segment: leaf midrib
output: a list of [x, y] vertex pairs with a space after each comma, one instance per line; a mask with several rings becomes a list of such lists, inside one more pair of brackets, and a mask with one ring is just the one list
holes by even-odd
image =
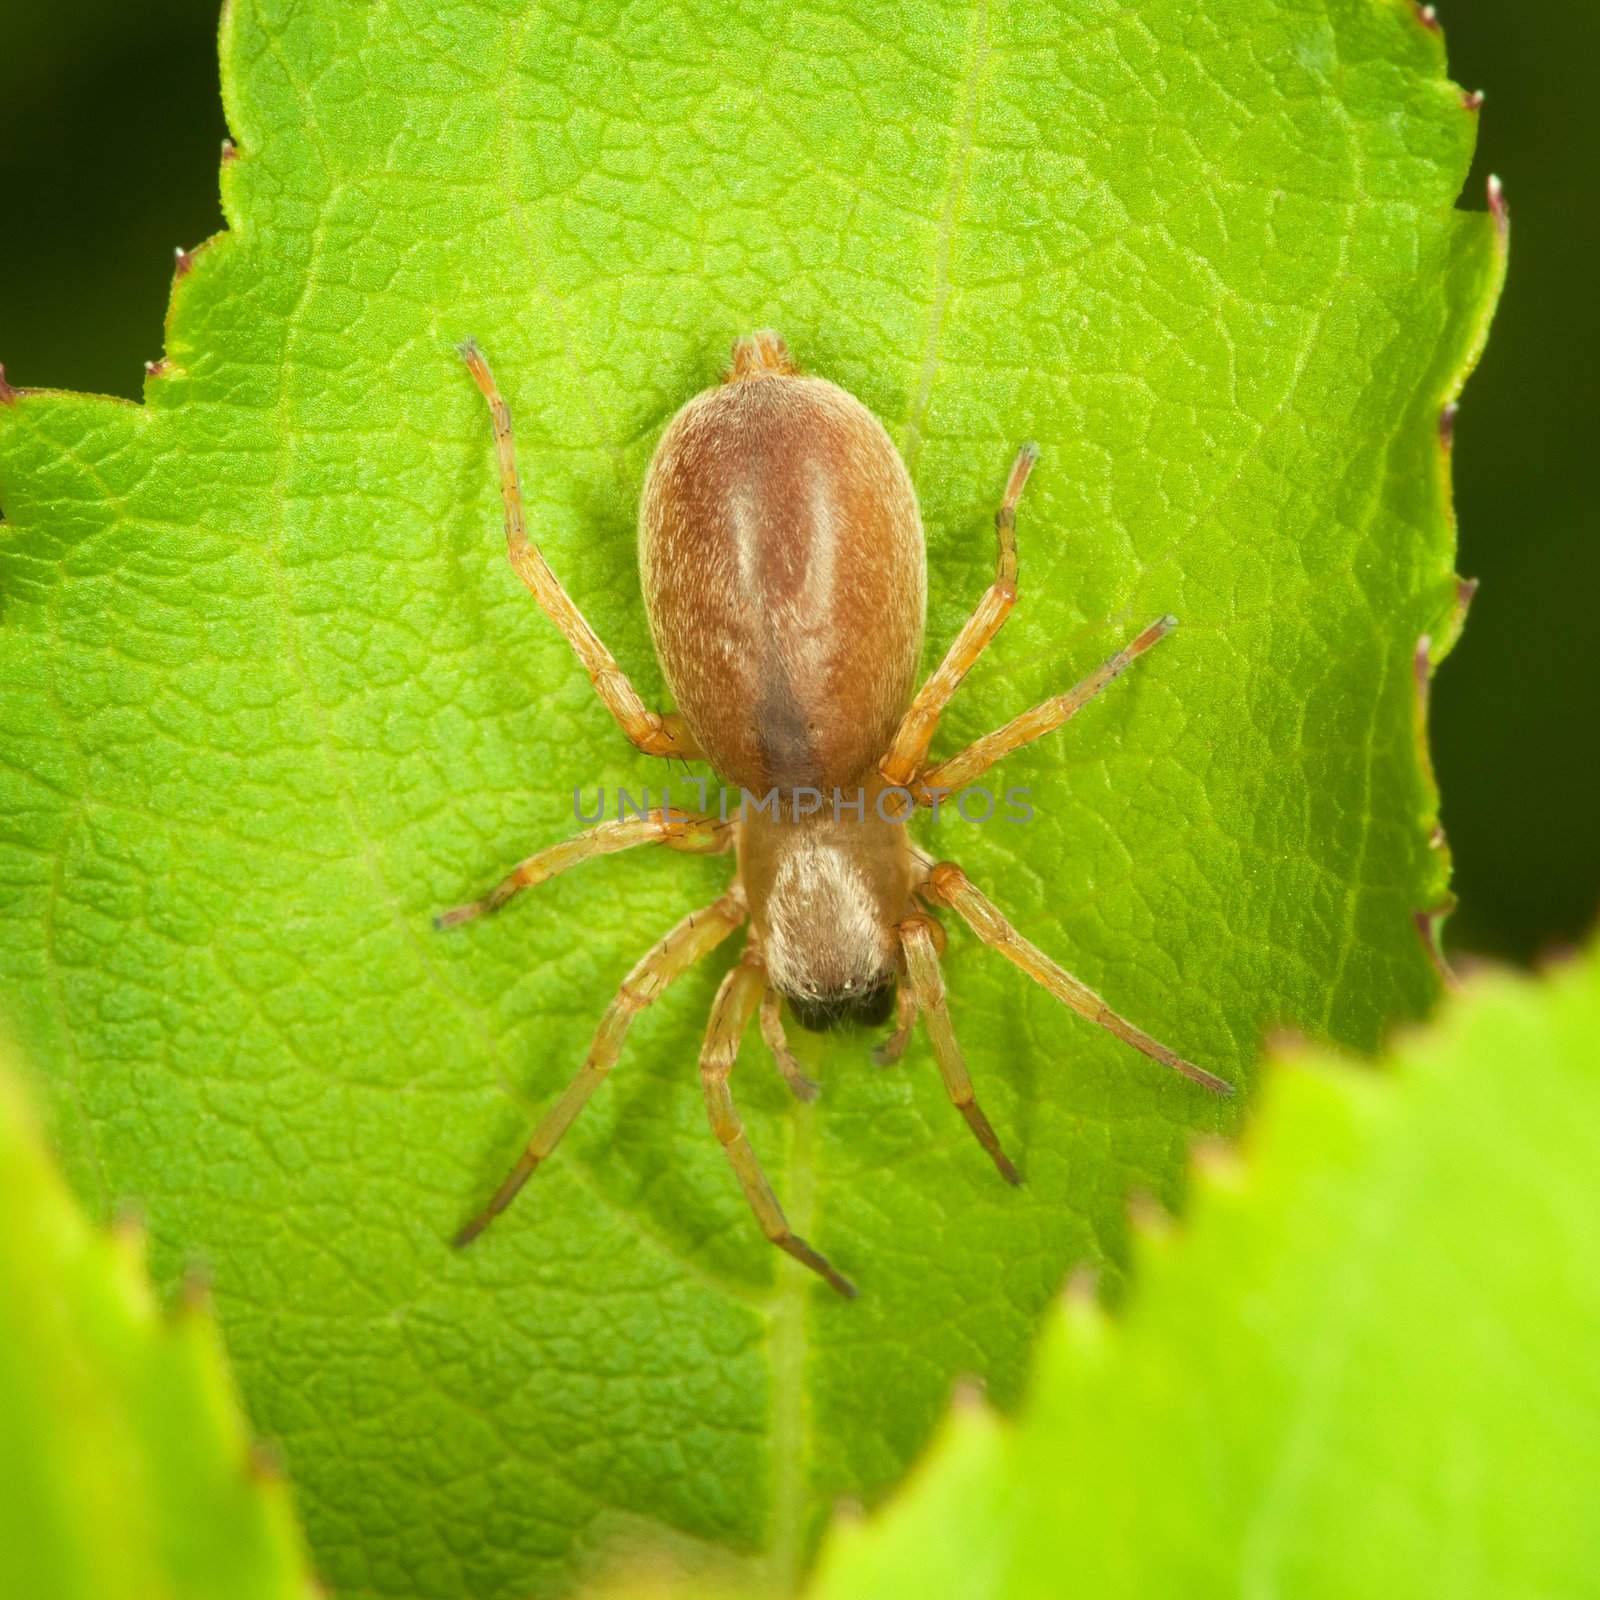
[[953, 136], [940, 221], [936, 231], [932, 272], [933, 288], [921, 362], [901, 434], [901, 455], [914, 482], [921, 452], [922, 430], [938, 369], [940, 345], [951, 291], [954, 244], [967, 188], [981, 102], [980, 83], [990, 52], [989, 0], [974, 0]]

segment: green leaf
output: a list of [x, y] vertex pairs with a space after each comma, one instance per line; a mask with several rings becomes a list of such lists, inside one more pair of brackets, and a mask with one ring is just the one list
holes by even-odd
[[790, 1581], [837, 1496], [879, 1497], [922, 1445], [962, 1370], [1014, 1398], [1037, 1321], [1075, 1263], [1121, 1278], [1130, 1186], [1177, 1204], [1186, 1139], [1237, 1114], [1067, 1014], [959, 932], [947, 967], [953, 1010], [983, 1101], [1030, 1183], [1008, 1191], [949, 1106], [924, 1048], [878, 1072], [854, 1039], [812, 1057], [824, 1098], [798, 1108], [755, 1046], [734, 1079], [754, 1142], [796, 1224], [863, 1286], [840, 1304], [762, 1241], [706, 1128], [694, 1059], [721, 957], [641, 1018], [614, 1078], [514, 1210], [468, 1254], [446, 1248], [581, 1058], [608, 994], [651, 940], [727, 882], [728, 863], [652, 855], [595, 863], [471, 930], [436, 937], [427, 919], [573, 829], [571, 790], [662, 783], [602, 713], [566, 647], [505, 567], [486, 413], [451, 346], [476, 335], [515, 408], [531, 524], [553, 565], [649, 699], [661, 700], [634, 575], [634, 503], [654, 438], [745, 330], [778, 326], [803, 364], [848, 386], [885, 420], [914, 470], [930, 539], [930, 663], [993, 576], [992, 510], [1019, 441], [1044, 446], [1020, 519], [1021, 605], [947, 719], [946, 752], [1071, 683], [1163, 611], [1183, 626], [1088, 712], [997, 775], [1031, 792], [1031, 826], [940, 821], [921, 841], [961, 861], [1027, 933], [1154, 1034], [1242, 1084], [1263, 1028], [1282, 1021], [1359, 1048], [1431, 1004], [1437, 981], [1412, 920], [1446, 893], [1412, 671], [1418, 637], [1448, 638], [1458, 611], [1440, 414], [1481, 345], [1502, 261], [1490, 219], [1453, 210], [1474, 135], [1432, 29], [1379, 0], [811, 8], [236, 0], [222, 28], [223, 89], [238, 148], [221, 181], [230, 231], [180, 265], [162, 368], [141, 407], [42, 392], [0, 406], [5, 594], [6, 998], [51, 1082], [53, 1123], [76, 1184], [99, 1210], [139, 1197], [165, 1274], [204, 1252], [254, 1423], [284, 1444], [320, 1567], [345, 1591], [443, 1596], [556, 1592], [623, 1543], [672, 1541], [680, 1563], [749, 1559]]
[[269, 1462], [255, 1450], [241, 1417], [204, 1292], [192, 1285], [173, 1315], [164, 1314], [146, 1279], [141, 1230], [126, 1221], [107, 1234], [88, 1225], [43, 1148], [7, 1054], [0, 1057], [0, 1592], [40, 1600], [241, 1600], [314, 1594], [285, 1488]]
[[1271, 1078], [1266, 1110], [1237, 1159], [1204, 1162], [1190, 1218], [1175, 1234], [1151, 1234], [1137, 1251], [1138, 1283], [1121, 1317], [1107, 1318], [1090, 1295], [1070, 1294], [1043, 1342], [1029, 1400], [1014, 1425], [979, 1406], [960, 1407], [906, 1494], [871, 1525], [842, 1529], [825, 1551], [815, 1600], [959, 1592], [962, 1596], [1291, 1594], [1298, 1597], [1579, 1595], [1600, 1592], [1595, 1513], [1600, 1471], [1600, 1384], [1592, 1354], [1600, 1338], [1600, 1053], [1600, 950], [1537, 983], [1501, 976], [1478, 978], [1435, 1027], [1407, 1039], [1378, 1075], [1318, 1052], [1291, 1057]]

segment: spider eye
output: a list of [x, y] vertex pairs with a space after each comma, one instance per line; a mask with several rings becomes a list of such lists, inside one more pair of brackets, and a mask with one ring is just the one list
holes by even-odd
[[875, 985], [856, 980], [848, 989], [842, 988], [824, 996], [820, 994], [816, 982], [806, 982], [806, 995], [788, 995], [790, 1009], [799, 1024], [811, 1031], [829, 1031], [842, 1026], [876, 1026], [886, 1021], [894, 1005], [895, 985], [891, 975]]

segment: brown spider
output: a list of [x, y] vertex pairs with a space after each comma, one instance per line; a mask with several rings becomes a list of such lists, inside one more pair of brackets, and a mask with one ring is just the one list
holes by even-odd
[[[640, 572], [651, 634], [679, 714], [652, 713], [527, 537], [508, 409], [474, 341], [460, 349], [493, 414], [510, 563], [578, 655], [603, 703], [639, 750], [662, 757], [701, 758], [745, 794], [776, 798], [726, 819], [663, 809], [604, 823], [527, 859], [482, 899], [438, 916], [437, 927], [452, 927], [499, 908], [518, 892], [592, 857], [652, 842], [695, 853], [736, 852], [737, 872], [725, 895], [674, 926], [632, 969], [605, 1013], [585, 1061], [489, 1204], [455, 1239], [464, 1246], [505, 1208], [559, 1141], [616, 1061], [633, 1016], [749, 917], [747, 945], [716, 994], [699, 1062], [710, 1122], [767, 1237], [849, 1298], [856, 1290], [819, 1252], [793, 1233], [748, 1141], [728, 1084], [741, 1039], [754, 1013], [782, 1075], [803, 1100], [816, 1094], [784, 1042], [783, 1003], [807, 1029], [897, 1021], [876, 1059], [898, 1059], [920, 1012], [947, 1091], [1004, 1178], [1021, 1182], [978, 1103], [951, 1024], [939, 964], [945, 936], [930, 909], [950, 907], [978, 936], [1072, 1009], [1205, 1088], [1226, 1095], [1232, 1087], [1143, 1033], [1018, 933], [954, 863], [935, 863], [910, 842], [904, 823], [913, 809], [969, 784], [1002, 758], [1063, 724], [1177, 624], [1170, 615], [1156, 620], [1092, 675], [946, 760], [929, 766], [928, 749], [942, 712], [964, 676], [1004, 623], [1016, 600], [1015, 510], [1038, 451], [1025, 444], [1014, 461], [997, 515], [997, 576], [935, 672], [911, 695], [923, 639], [926, 582], [923, 532], [911, 478], [882, 425], [858, 400], [828, 380], [799, 375], [780, 336], [765, 330], [736, 341], [724, 383], [689, 400], [666, 428], [647, 473], [639, 515]], [[801, 800], [832, 793], [831, 809]]]

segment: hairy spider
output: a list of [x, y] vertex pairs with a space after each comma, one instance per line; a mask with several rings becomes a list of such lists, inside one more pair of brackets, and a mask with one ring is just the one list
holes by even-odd
[[[941, 715], [963, 677], [1001, 628], [1016, 601], [1015, 511], [1038, 451], [1025, 444], [1015, 458], [997, 513], [997, 575], [937, 669], [912, 695], [923, 638], [926, 581], [923, 530], [910, 476], [883, 427], [864, 405], [832, 382], [799, 374], [778, 334], [765, 330], [737, 340], [724, 382], [688, 401], [666, 429], [647, 472], [639, 514], [639, 562], [648, 623], [678, 714], [651, 712], [526, 535], [509, 412], [474, 341], [459, 348], [493, 415], [510, 563], [572, 646], [604, 704], [632, 742], [649, 755], [707, 760], [725, 782], [775, 801], [726, 819], [662, 809], [601, 824], [525, 860], [482, 899], [441, 914], [435, 924], [450, 928], [502, 907], [513, 895], [587, 859], [649, 842], [692, 853], [736, 852], [735, 880], [717, 901], [681, 920], [631, 969], [605, 1013], [585, 1061], [489, 1204], [455, 1239], [464, 1246], [500, 1213], [558, 1142], [614, 1065], [633, 1017], [679, 975], [749, 919], [745, 951], [717, 990], [699, 1062], [710, 1123], [766, 1236], [849, 1298], [855, 1287], [791, 1229], [748, 1141], [728, 1084], [741, 1039], [754, 1015], [782, 1075], [801, 1099], [816, 1095], [784, 1042], [783, 1005], [808, 1029], [897, 1021], [875, 1058], [898, 1059], [919, 1013], [950, 1097], [1005, 1180], [1021, 1182], [977, 1100], [947, 1009], [939, 961], [945, 938], [932, 908], [951, 908], [977, 935], [1066, 1005], [1164, 1065], [1219, 1094], [1232, 1088], [1142, 1032], [1017, 932], [955, 863], [933, 861], [910, 841], [904, 822], [913, 809], [969, 784], [998, 761], [1064, 723], [1177, 624], [1171, 615], [1154, 621], [1089, 677], [944, 761], [929, 765], [928, 750]], [[805, 797], [855, 791], [847, 805], [814, 806]]]

